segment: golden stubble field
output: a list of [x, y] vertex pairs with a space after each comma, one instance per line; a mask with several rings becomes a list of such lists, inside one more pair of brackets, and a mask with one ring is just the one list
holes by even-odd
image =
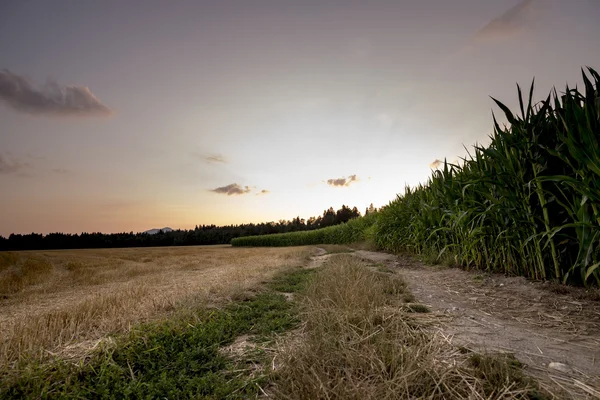
[[160, 319], [186, 308], [218, 304], [254, 287], [281, 269], [306, 263], [310, 254], [309, 248], [233, 248], [229, 246], [194, 246], [183, 247], [110, 249], [9, 252], [0, 253], [0, 365], [7, 367], [25, 357], [42, 358], [47, 355], [78, 359], [114, 335], [126, 332], [137, 323]]

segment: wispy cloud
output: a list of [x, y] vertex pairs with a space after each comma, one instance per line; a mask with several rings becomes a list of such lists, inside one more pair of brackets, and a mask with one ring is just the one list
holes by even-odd
[[232, 184], [214, 189], [211, 190], [212, 192], [220, 194], [224, 194], [228, 196], [235, 195], [242, 195], [247, 194], [251, 192], [251, 188], [248, 186], [241, 186], [236, 183]]
[[339, 178], [333, 179], [329, 179], [326, 181], [328, 185], [336, 187], [346, 187], [353, 183], [358, 181], [358, 178], [356, 174], [355, 175], [351, 175], [346, 178], [346, 177]]
[[36, 87], [24, 77], [11, 72], [4, 68], [0, 72], [0, 99], [15, 110], [32, 114], [39, 114], [73, 116], [108, 116], [113, 112], [98, 100], [92, 92], [86, 86], [62, 86], [51, 80], [43, 86]]
[[498, 17], [489, 22], [489, 23], [476, 33], [476, 39], [489, 39], [505, 37], [513, 35], [521, 31], [527, 25], [534, 10], [534, 0], [523, 0], [517, 4], [517, 5]]
[[433, 169], [437, 169], [442, 163], [443, 165], [443, 161], [438, 159], [436, 159], [428, 166]]
[[25, 162], [15, 161], [14, 159], [10, 159], [0, 153], [0, 174], [18, 174], [22, 175], [29, 167], [30, 169], [30, 164]]
[[210, 163], [227, 163], [227, 159], [222, 155], [218, 154], [214, 154], [210, 155], [205, 155], [201, 157], [207, 162]]

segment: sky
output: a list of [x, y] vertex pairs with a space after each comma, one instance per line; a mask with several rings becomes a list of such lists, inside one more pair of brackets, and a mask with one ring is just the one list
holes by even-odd
[[203, 224], [234, 224], [316, 216], [331, 206], [382, 207], [410, 186], [426, 181], [439, 160], [457, 161], [475, 143], [486, 144], [492, 131], [492, 111], [498, 114], [490, 95], [517, 110], [516, 82], [527, 88], [535, 76], [537, 101], [546, 97], [551, 89], [579, 83], [582, 66], [600, 67], [600, 0], [405, 0], [385, 1], [327, 0], [115, 1], [5, 0], [0, 2], [0, 234], [66, 232], [135, 232], [163, 226], [186, 229]]

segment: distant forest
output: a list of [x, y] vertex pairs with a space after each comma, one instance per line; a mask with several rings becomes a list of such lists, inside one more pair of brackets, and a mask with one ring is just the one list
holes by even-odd
[[[344, 205], [337, 211], [332, 207], [324, 211], [321, 216], [304, 219], [297, 217], [290, 221], [282, 220], [275, 222], [221, 226], [211, 225], [201, 225], [189, 230], [175, 230], [167, 232], [160, 231], [155, 234], [126, 232], [120, 233], [104, 234], [99, 232], [75, 234], [53, 233], [45, 235], [33, 233], [29, 234], [12, 234], [7, 238], [0, 236], [0, 250], [31, 250], [54, 249], [105, 248], [206, 245], [227, 244], [234, 238], [245, 236], [270, 234], [312, 230], [340, 224], [361, 216], [360, 211], [355, 207], [351, 208]], [[375, 210], [372, 205], [364, 213], [368, 213]]]

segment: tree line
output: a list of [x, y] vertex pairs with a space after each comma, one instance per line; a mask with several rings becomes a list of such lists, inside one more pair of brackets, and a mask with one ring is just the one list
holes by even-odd
[[[337, 211], [332, 207], [324, 211], [322, 215], [305, 219], [298, 217], [291, 220], [280, 220], [276, 222], [220, 226], [212, 225], [198, 225], [193, 229], [186, 230], [160, 231], [155, 234], [127, 232], [106, 234], [98, 232], [76, 234], [60, 233], [51, 233], [46, 235], [34, 233], [28, 234], [12, 234], [7, 238], [0, 236], [0, 250], [34, 250], [57, 249], [98, 248], [151, 247], [158, 246], [179, 246], [228, 244], [234, 238], [245, 236], [270, 234], [312, 230], [340, 224], [361, 216], [360, 211], [355, 207], [351, 208], [344, 205]], [[372, 205], [365, 213], [373, 211]]]

